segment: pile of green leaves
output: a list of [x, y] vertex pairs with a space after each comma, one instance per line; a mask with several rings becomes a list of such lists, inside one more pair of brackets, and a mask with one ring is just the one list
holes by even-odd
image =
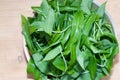
[[105, 76], [109, 74], [113, 64], [113, 60], [115, 56], [118, 52], [118, 43], [114, 34], [114, 32], [112, 26], [107, 18], [104, 13], [105, 11], [105, 4], [107, 3], [102, 4], [99, 8], [93, 6], [93, 0], [43, 0], [41, 5], [37, 7], [31, 7], [34, 11], [34, 17], [28, 17], [27, 20], [24, 16], [20, 17], [22, 18], [22, 31], [26, 41], [27, 45], [26, 45], [28, 48], [30, 52], [31, 58], [28, 63], [27, 68], [27, 70], [28, 74], [32, 74], [33, 75], [35, 80], [45, 80], [49, 79], [50, 80], [99, 80]]

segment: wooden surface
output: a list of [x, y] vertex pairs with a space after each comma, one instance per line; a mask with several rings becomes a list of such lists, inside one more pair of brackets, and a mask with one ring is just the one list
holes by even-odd
[[[0, 0], [0, 80], [33, 80], [27, 78], [26, 67], [26, 63], [25, 57], [23, 51], [23, 44], [21, 30], [21, 22], [20, 15], [22, 14], [26, 16], [32, 16], [32, 12], [30, 7], [33, 5], [39, 5], [41, 1], [42, 0]], [[114, 21], [116, 25], [117, 35], [120, 42], [120, 8], [119, 2], [120, 4], [120, 0], [107, 0], [107, 10], [111, 16]], [[112, 70], [111, 75], [111, 76], [104, 79], [105, 80], [120, 80], [120, 56], [118, 55], [117, 55], [115, 60], [115, 64]], [[106, 0], [96, 0], [100, 3], [102, 3]]]

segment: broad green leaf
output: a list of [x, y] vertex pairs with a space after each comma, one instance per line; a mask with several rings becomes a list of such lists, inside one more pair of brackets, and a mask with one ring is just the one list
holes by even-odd
[[39, 29], [39, 31], [44, 31], [44, 25], [45, 27], [44, 22], [38, 21], [36, 21], [34, 22], [30, 25], [30, 34], [31, 34]]
[[28, 63], [27, 66], [27, 73], [29, 74], [33, 74], [35, 69], [36, 68], [32, 59], [33, 58], [31, 58]]
[[34, 48], [30, 35], [29, 28], [29, 23], [27, 19], [23, 16], [21, 16], [22, 22], [22, 32], [25, 38], [27, 45], [31, 52], [31, 54], [33, 54], [35, 49]]
[[79, 76], [80, 73], [76, 71], [75, 70], [73, 74], [71, 74], [71, 77], [75, 78]]
[[84, 63], [84, 53], [80, 52], [82, 53], [79, 53], [78, 57], [77, 55], [77, 60], [81, 67], [85, 70]]
[[55, 67], [63, 71], [66, 71], [66, 68], [64, 60], [60, 58], [62, 57], [59, 56], [57, 57], [56, 58], [53, 62], [52, 62]]
[[40, 75], [40, 72], [36, 69], [34, 72], [34, 80], [41, 80], [42, 79]]
[[114, 59], [115, 55], [117, 55], [118, 52], [119, 54], [119, 48], [117, 44], [116, 43], [113, 47], [111, 57], [113, 57]]
[[98, 53], [109, 53], [107, 51], [103, 50], [97, 48], [92, 44], [91, 43], [88, 39], [86, 35], [85, 34], [82, 38], [86, 39], [85, 40], [84, 44], [95, 54]]
[[90, 77], [90, 75], [89, 71], [87, 71], [85, 72], [79, 76], [76, 80], [92, 80]]
[[103, 71], [105, 75], [109, 76], [109, 73], [106, 68], [102, 68], [102, 72]]
[[82, 1], [83, 0], [74, 0], [72, 4], [70, 5], [73, 6], [78, 7], [79, 8]]
[[91, 79], [91, 80], [95, 80], [96, 76], [97, 67], [95, 58], [94, 57], [90, 57], [90, 61], [88, 67], [90, 73]]
[[60, 80], [73, 80], [75, 79], [68, 74], [66, 74], [62, 76]]
[[49, 70], [49, 63], [45, 61], [40, 61], [35, 63], [37, 67], [42, 73], [47, 74], [48, 74]]
[[65, 45], [65, 44], [68, 40], [70, 36], [70, 29], [68, 29], [65, 33], [63, 39], [61, 40], [61, 44], [64, 45]]
[[69, 47], [73, 41], [74, 43], [79, 40], [80, 40], [82, 34], [79, 33], [83, 30], [82, 29], [84, 20], [83, 12], [81, 11], [77, 12], [74, 14], [74, 19], [73, 19], [71, 32], [69, 42], [68, 40], [68, 45], [67, 45], [69, 50], [70, 47]]
[[[41, 27], [43, 31], [45, 31], [47, 33], [51, 35], [53, 30], [53, 27], [55, 22], [55, 13], [54, 11], [47, 2], [46, 0], [43, 0], [42, 4], [41, 4], [41, 7], [37, 8], [37, 11], [39, 11], [39, 14], [41, 12], [41, 14], [44, 14], [45, 19], [41, 21], [39, 21], [39, 23], [37, 23], [38, 26], [33, 26], [33, 27], [36, 27], [34, 30], [36, 30], [37, 29], [38, 31], [41, 31]], [[33, 30], [32, 32], [34, 32]], [[33, 9], [36, 10], [36, 9]], [[39, 26], [39, 27], [38, 27]]]
[[43, 57], [40, 53], [34, 53], [36, 54], [32, 55], [34, 62], [37, 68], [43, 73], [47, 74], [48, 68], [48, 64], [49, 66], [48, 62], [42, 61]]
[[97, 72], [97, 75], [95, 79], [96, 80], [102, 79], [104, 76], [102, 72]]
[[103, 49], [107, 49], [113, 46], [113, 44], [109, 41], [110, 40], [105, 39], [101, 40], [102, 44], [101, 48]]
[[113, 65], [113, 57], [112, 57], [108, 59], [106, 63], [106, 66], [105, 66], [107, 69], [109, 74]]
[[91, 14], [87, 21], [86, 21], [83, 31], [84, 29], [84, 34], [89, 35], [90, 31], [93, 26], [92, 26], [95, 21], [96, 17], [96, 14]]
[[106, 2], [104, 3], [99, 7], [97, 11], [97, 14], [100, 18], [101, 16], [102, 18], [105, 13], [105, 8]]
[[81, 43], [78, 43], [76, 49], [76, 51], [77, 61], [82, 68], [83, 69], [85, 70], [84, 63], [84, 58], [83, 54], [85, 54], [81, 52], [79, 48], [79, 44]]
[[83, 51], [80, 51], [79, 47], [79, 43], [77, 46], [76, 52], [77, 56], [77, 61], [83, 70], [86, 70], [84, 69], [88, 66], [89, 60], [89, 56], [91, 56], [87, 53], [91, 52], [87, 50]]
[[43, 60], [44, 61], [46, 61], [54, 59], [55, 57], [61, 53], [62, 49], [61, 45], [58, 46], [47, 53]]
[[34, 61], [34, 62], [38, 62], [42, 60], [43, 58], [42, 54], [40, 53], [36, 53], [32, 55], [32, 57]]
[[35, 69], [33, 74], [34, 76], [34, 80], [47, 80], [47, 77], [39, 71], [40, 70]]
[[[40, 69], [41, 71], [42, 68], [43, 70], [45, 66], [43, 67], [41, 67], [41, 69], [40, 68], [39, 68], [38, 63], [42, 57], [39, 53], [37, 53], [33, 55], [33, 60], [31, 59], [28, 64], [27, 67], [27, 72], [31, 74], [34, 74], [34, 79], [36, 80], [47, 79], [47, 77], [45, 77], [45, 75], [41, 73], [38, 69]], [[33, 64], [34, 63], [36, 64]], [[37, 67], [37, 68], [36, 69], [36, 67]]]
[[118, 43], [115, 36], [116, 35], [106, 32], [105, 33], [98, 36], [99, 41], [101, 39], [99, 38], [105, 37], [103, 38], [107, 38], [115, 42], [116, 43]]
[[51, 39], [50, 43], [54, 43], [55, 42], [60, 38], [61, 34], [55, 34], [54, 36], [53, 34], [52, 41]]
[[71, 48], [70, 60], [68, 68], [70, 69], [75, 65], [76, 61], [76, 48], [77, 44], [73, 44]]
[[90, 11], [93, 0], [82, 0], [81, 7], [81, 8], [86, 14], [90, 14], [92, 12]]

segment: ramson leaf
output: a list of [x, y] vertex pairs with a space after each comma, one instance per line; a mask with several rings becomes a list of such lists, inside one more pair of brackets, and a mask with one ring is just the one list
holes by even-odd
[[34, 27], [36, 27], [31, 29], [34, 29], [31, 33], [35, 31], [36, 30], [41, 31], [41, 29], [47, 33], [51, 35], [53, 30], [53, 28], [55, 21], [55, 14], [54, 10], [50, 7], [50, 4], [49, 6], [46, 0], [43, 0], [42, 5], [41, 3], [41, 7], [35, 7], [37, 8], [33, 7], [33, 8], [35, 11], [36, 13], [36, 10], [38, 14], [39, 13], [43, 14], [44, 18], [42, 21], [38, 21], [37, 23], [35, 22], [30, 26]]
[[62, 49], [61, 45], [58, 46], [47, 53], [44, 59], [42, 60], [45, 61], [52, 60], [53, 59], [58, 55], [61, 53]]
[[101, 16], [102, 18], [105, 13], [105, 8], [106, 2], [104, 3], [99, 7], [97, 11], [97, 14], [100, 18]]

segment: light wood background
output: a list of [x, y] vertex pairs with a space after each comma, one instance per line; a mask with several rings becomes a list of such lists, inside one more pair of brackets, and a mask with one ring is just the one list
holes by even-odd
[[[20, 17], [22, 13], [24, 15], [27, 16], [32, 16], [33, 14], [31, 8], [32, 5], [39, 5], [41, 2], [41, 0], [0, 0], [0, 80], [33, 80], [27, 78], [26, 67], [27, 61], [26, 63], [25, 57], [23, 51], [23, 43], [21, 31], [21, 21]], [[106, 8], [109, 13], [114, 21], [114, 22], [116, 25], [116, 27], [115, 27], [117, 31], [118, 40], [120, 40], [120, 4], [119, 6], [120, 0], [107, 0], [107, 6]], [[116, 59], [114, 66], [112, 70], [111, 75], [110, 77], [107, 77], [103, 80], [120, 80], [120, 59], [119, 55], [117, 55], [115, 61]], [[106, 0], [97, 0], [100, 4], [104, 2]]]

